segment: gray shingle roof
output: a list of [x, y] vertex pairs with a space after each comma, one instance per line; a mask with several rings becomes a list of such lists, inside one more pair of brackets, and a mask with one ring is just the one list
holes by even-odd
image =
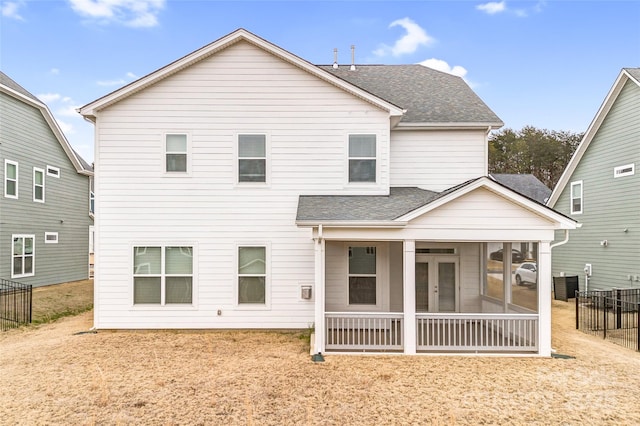
[[542, 204], [545, 204], [552, 192], [552, 191], [532, 174], [491, 174], [491, 177], [499, 183], [525, 196]]
[[328, 65], [318, 65], [318, 67], [364, 90], [393, 104], [407, 110], [401, 121], [405, 123], [470, 123], [502, 125], [502, 121], [471, 89], [462, 78], [423, 66], [415, 65], [356, 65], [356, 71], [351, 71], [348, 66], [342, 66], [336, 69]]
[[440, 197], [441, 193], [421, 189], [414, 187], [395, 187], [390, 189], [390, 194], [386, 196], [356, 195], [336, 195], [300, 196], [296, 221], [383, 221], [392, 220], [423, 206]]
[[25, 89], [0, 70], [0, 84], [5, 86], [33, 100], [39, 103], [43, 102]]
[[640, 68], [624, 68], [624, 70], [630, 74], [633, 78], [639, 81], [640, 81]]

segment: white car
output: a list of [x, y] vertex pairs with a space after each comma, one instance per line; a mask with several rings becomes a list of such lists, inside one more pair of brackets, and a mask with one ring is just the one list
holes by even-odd
[[536, 263], [530, 262], [523, 262], [515, 271], [515, 281], [518, 286], [528, 283], [536, 285], [537, 283], [537, 267]]

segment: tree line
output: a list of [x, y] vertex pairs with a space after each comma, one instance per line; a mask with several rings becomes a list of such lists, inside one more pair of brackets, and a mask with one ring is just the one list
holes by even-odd
[[493, 133], [489, 136], [489, 173], [524, 174], [532, 174], [548, 187], [553, 189], [571, 158], [575, 150], [582, 139], [584, 133], [574, 133], [566, 131], [556, 131], [544, 129], [538, 129], [532, 126], [526, 126], [518, 131], [507, 128]]

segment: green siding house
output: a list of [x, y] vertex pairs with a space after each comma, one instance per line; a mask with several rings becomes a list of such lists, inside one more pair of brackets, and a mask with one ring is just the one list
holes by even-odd
[[[554, 276], [567, 275], [579, 275], [580, 290], [589, 289], [640, 288], [640, 170], [636, 174], [635, 167], [640, 161], [640, 68], [624, 68], [620, 73], [614, 84], [550, 197], [548, 205], [578, 221], [583, 226], [570, 232], [568, 243], [554, 248], [552, 267]], [[557, 240], [564, 240], [564, 234], [556, 233]]]
[[2, 188], [0, 194], [0, 278], [38, 286], [87, 279], [89, 274], [89, 228], [93, 221], [89, 211], [90, 197], [90, 180], [93, 174], [92, 168], [72, 149], [46, 105], [6, 75], [0, 71], [0, 175], [2, 179]]

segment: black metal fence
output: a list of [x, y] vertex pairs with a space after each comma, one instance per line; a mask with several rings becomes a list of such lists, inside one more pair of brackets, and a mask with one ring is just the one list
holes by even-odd
[[590, 291], [576, 292], [576, 328], [586, 333], [600, 336], [609, 341], [640, 352], [640, 288], [633, 289], [616, 289], [604, 291]]
[[31, 323], [32, 319], [32, 285], [29, 285], [11, 281], [0, 278], [0, 331], [4, 331], [25, 324]]

